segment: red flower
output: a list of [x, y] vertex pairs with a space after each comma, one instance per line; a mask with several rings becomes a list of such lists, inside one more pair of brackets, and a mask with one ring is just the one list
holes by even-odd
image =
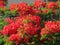
[[34, 14], [41, 14], [41, 11], [37, 9], [33, 9]]
[[48, 9], [53, 9], [58, 8], [58, 4], [54, 2], [49, 2], [49, 4], [47, 6]]
[[24, 11], [27, 9], [28, 9], [28, 4], [27, 4], [24, 2], [20, 2], [18, 5], [18, 9]]
[[18, 8], [17, 4], [13, 3], [11, 4], [10, 5], [10, 10], [18, 10]]
[[47, 4], [44, 2], [39, 1], [41, 0], [35, 0], [34, 5], [35, 8], [43, 7]]
[[15, 34], [18, 28], [15, 23], [12, 23], [8, 25], [3, 28], [3, 35], [7, 35], [10, 34], [8, 35]]
[[25, 29], [26, 34], [30, 35], [34, 35], [38, 32], [37, 31], [33, 26], [27, 26]]
[[4, 1], [5, 0], [0, 0], [0, 1]]
[[41, 21], [41, 17], [37, 16], [33, 15], [35, 16], [32, 16], [31, 21], [35, 23], [32, 24], [36, 23], [34, 24], [39, 25]]
[[16, 34], [12, 34], [9, 38], [10, 41], [19, 41], [21, 37], [20, 36]]
[[59, 34], [60, 32], [60, 21], [55, 22], [57, 23], [58, 29]]
[[58, 31], [58, 27], [56, 23], [57, 22], [49, 21], [45, 24], [45, 28], [49, 31], [53, 33], [56, 33]]
[[23, 15], [31, 13], [32, 7], [28, 5], [28, 4], [24, 2], [20, 2], [19, 4], [18, 2], [18, 9], [19, 13]]
[[5, 21], [9, 23], [13, 23], [15, 21], [11, 20], [13, 19], [7, 18], [3, 21]]
[[29, 38], [24, 37], [24, 42], [28, 43]]
[[4, 8], [4, 5], [5, 7], [4, 1], [0, 1], [0, 8]]
[[21, 40], [21, 36], [20, 36], [16, 34], [12, 34], [8, 39], [8, 41], [15, 41], [16, 45], [18, 45]]
[[44, 2], [40, 2], [40, 6], [43, 7], [45, 7], [46, 3]]
[[43, 12], [41, 13], [47, 14], [48, 12], [48, 10], [46, 9], [41, 11]]
[[55, 15], [57, 12], [56, 8], [55, 10], [52, 10]]
[[35, 8], [40, 7], [40, 0], [35, 0], [34, 5], [34, 7], [37, 7]]
[[42, 36], [46, 34], [48, 35], [51, 34], [48, 30], [45, 29], [47, 28], [42, 28], [44, 29], [41, 29], [40, 35]]
[[5, 37], [5, 35], [8, 35], [9, 29], [9, 27], [8, 26], [4, 26], [4, 30], [3, 28], [2, 33]]
[[9, 34], [12, 35], [10, 34], [15, 34], [16, 33], [18, 28], [15, 23], [12, 23], [8, 26], [10, 27]]

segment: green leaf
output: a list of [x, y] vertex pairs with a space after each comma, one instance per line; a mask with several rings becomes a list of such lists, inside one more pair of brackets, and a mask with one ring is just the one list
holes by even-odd
[[32, 43], [28, 43], [28, 45], [34, 45], [36, 43], [34, 42], [30, 42]]
[[52, 13], [52, 10], [50, 9], [49, 8], [48, 13]]
[[3, 40], [5, 43], [8, 37], [6, 36], [4, 36]]
[[41, 10], [45, 10], [47, 8], [40, 8]]
[[8, 10], [4, 12], [6, 14], [4, 15], [9, 15], [10, 13], [10, 11]]
[[46, 38], [47, 36], [47, 34], [43, 35], [40, 39], [41, 40]]
[[4, 25], [0, 24], [0, 30], [2, 30], [3, 26]]
[[60, 0], [58, 3], [59, 7], [60, 5]]
[[0, 45], [2, 45], [4, 42], [2, 38], [0, 40]]
[[12, 10], [11, 13], [14, 17], [16, 14], [16, 10]]
[[9, 23], [4, 21], [4, 18], [0, 18], [0, 29], [1, 31], [4, 26], [9, 24]]
[[4, 44], [3, 37], [4, 36], [0, 35], [0, 45], [3, 45]]
[[12, 45], [13, 44], [12, 40], [11, 42], [7, 42], [3, 45]]
[[27, 23], [30, 21], [28, 19], [24, 21]]

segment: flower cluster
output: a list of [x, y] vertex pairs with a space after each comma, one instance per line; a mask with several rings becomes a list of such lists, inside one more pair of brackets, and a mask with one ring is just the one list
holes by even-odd
[[[26, 35], [24, 34], [29, 35], [33, 36], [36, 35], [41, 28], [40, 24], [41, 20], [41, 17], [34, 15], [29, 15], [31, 14], [24, 16], [20, 17], [16, 17], [14, 20], [15, 20], [13, 23], [13, 20], [6, 18], [8, 19], [5, 19], [5, 21], [9, 22], [9, 25], [5, 26], [4, 27], [2, 31], [2, 33], [4, 36], [9, 35], [10, 36], [8, 40], [11, 41], [15, 41], [20, 39], [21, 40], [20, 38], [24, 38], [22, 37]], [[18, 36], [19, 36], [19, 37], [18, 38]]]
[[49, 2], [49, 4], [47, 6], [48, 9], [54, 9], [59, 7], [57, 3], [53, 2]]
[[7, 0], [0, 0], [0, 8], [4, 8], [5, 4]]
[[[41, 45], [39, 44], [44, 45], [54, 45], [58, 42], [55, 41], [60, 41], [60, 12], [59, 14], [60, 10], [59, 2], [50, 2], [46, 3], [48, 2], [43, 2], [40, 0], [35, 0], [33, 4], [31, 5], [24, 2], [21, 2], [17, 4], [13, 3], [8, 7], [10, 8], [6, 8], [5, 6], [5, 2], [4, 1], [6, 0], [1, 0], [0, 3], [0, 9], [4, 7], [4, 9], [0, 10], [0, 15], [1, 13], [0, 18], [1, 16], [0, 23], [0, 29], [1, 27], [0, 34], [0, 45]], [[8, 22], [8, 25], [5, 25], [5, 22]], [[56, 44], [59, 45], [60, 45], [60, 43]], [[3, 22], [2, 20], [3, 18]]]
[[46, 34], [58, 33], [60, 33], [59, 30], [60, 30], [59, 27], [59, 21], [57, 22], [51, 21], [49, 21], [45, 23], [45, 29], [44, 27], [41, 31], [41, 36], [45, 35]]
[[34, 5], [35, 8], [44, 7], [45, 7], [46, 3], [39, 0], [35, 0]]
[[0, 1], [0, 8], [3, 8], [4, 6], [4, 1]]

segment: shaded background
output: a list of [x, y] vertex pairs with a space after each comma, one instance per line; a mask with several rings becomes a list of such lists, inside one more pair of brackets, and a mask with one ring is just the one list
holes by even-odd
[[[34, 2], [34, 0], [8, 0], [8, 6], [12, 3], [16, 3], [21, 2], [19, 1], [25, 2], [30, 4]], [[58, 1], [56, 0], [40, 0], [43, 1]]]
[[[17, 3], [21, 1], [31, 4], [31, 3], [35, 1], [33, 0], [8, 0], [8, 5], [9, 5], [14, 2], [15, 3]], [[44, 0], [42, 0], [42, 1], [43, 1]]]
[[8, 5], [14, 2], [15, 3], [17, 3], [21, 1], [29, 3], [31, 3], [35, 0], [8, 0]]

